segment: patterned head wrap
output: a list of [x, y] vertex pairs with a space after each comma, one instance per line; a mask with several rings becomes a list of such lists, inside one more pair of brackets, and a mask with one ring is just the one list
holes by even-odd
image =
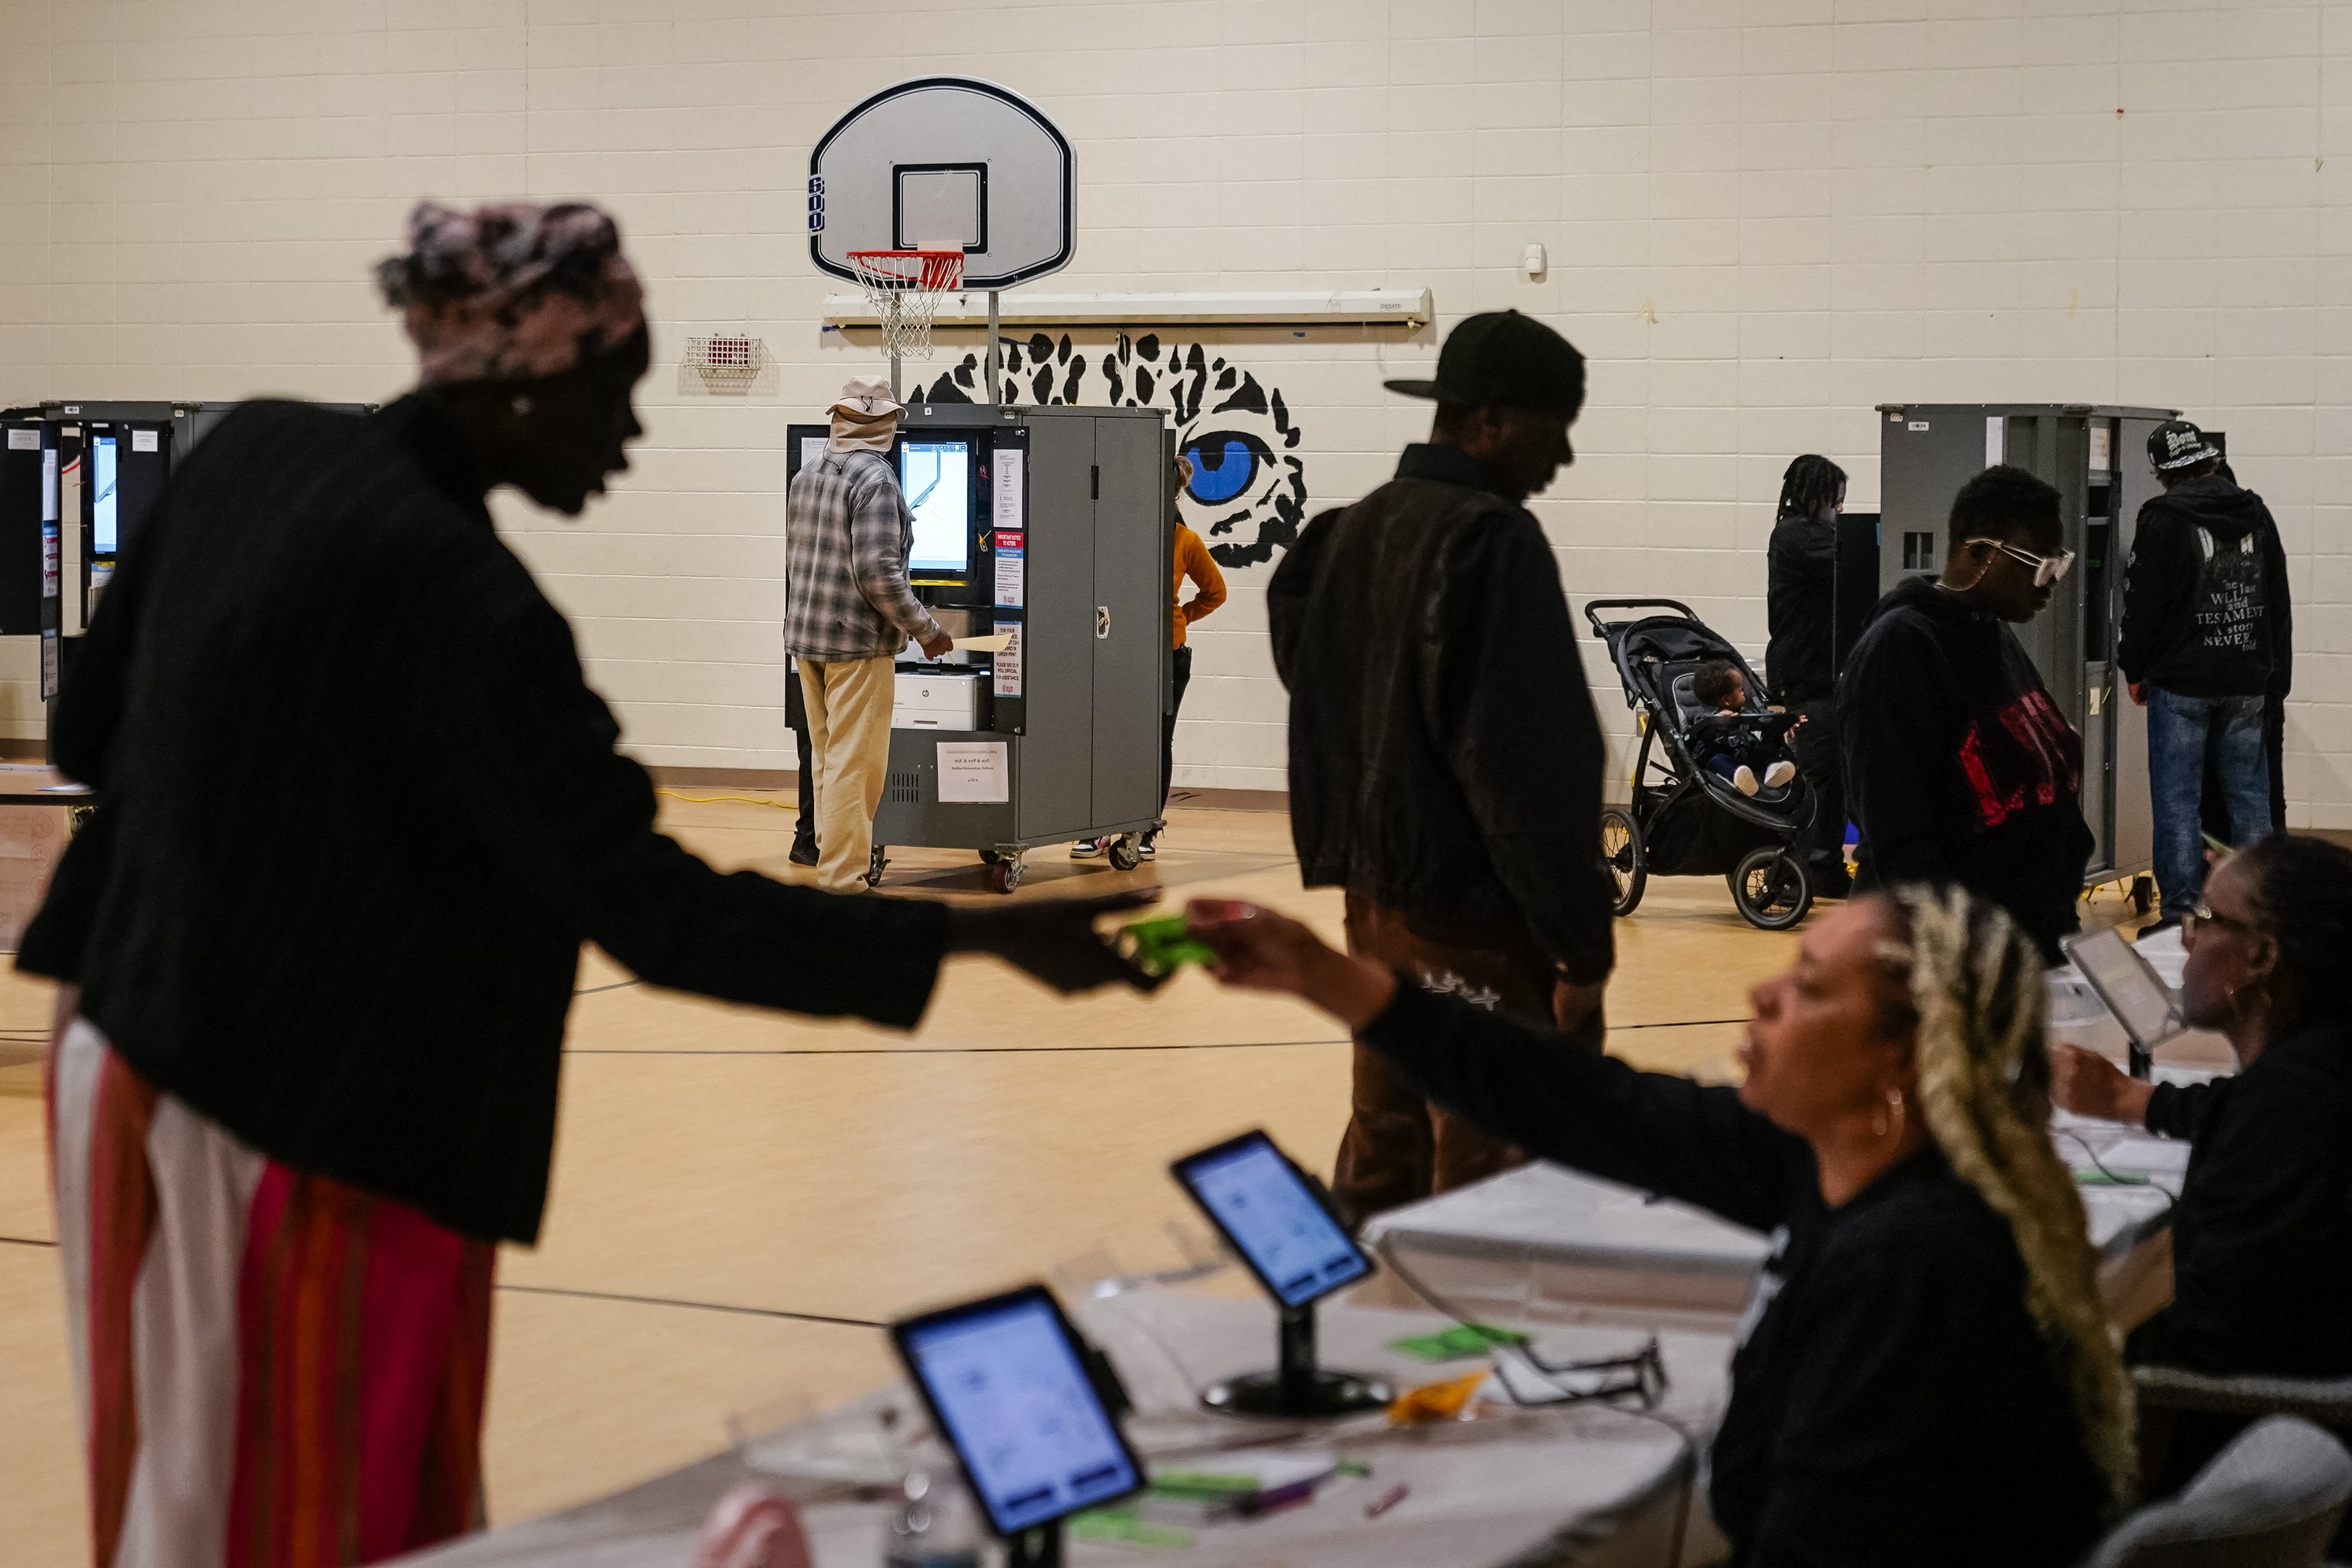
[[407, 220], [408, 253], [381, 261], [375, 271], [386, 302], [403, 310], [404, 329], [418, 349], [422, 379], [428, 384], [539, 378], [562, 373], [576, 364], [585, 346], [601, 352], [628, 339], [644, 322], [642, 289], [621, 250], [617, 227], [607, 215], [586, 204], [489, 204], [467, 215], [428, 201], [417, 204]]

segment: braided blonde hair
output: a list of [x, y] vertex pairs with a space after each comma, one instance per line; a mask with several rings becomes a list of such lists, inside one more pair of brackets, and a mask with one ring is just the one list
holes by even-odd
[[2089, 1452], [2120, 1508], [2134, 1500], [2137, 1465], [2132, 1387], [2110, 1333], [2095, 1284], [2097, 1262], [2079, 1192], [2049, 1139], [2051, 1071], [2045, 1034], [2047, 996], [2037, 951], [2005, 911], [1962, 890], [1900, 887], [1887, 894], [1899, 921], [1908, 928], [1908, 946], [1887, 944], [1880, 952], [1906, 984], [1916, 1020], [1916, 1064], [1923, 1121], [1952, 1169], [2008, 1222], [2026, 1269], [2027, 1304], [2075, 1410]]

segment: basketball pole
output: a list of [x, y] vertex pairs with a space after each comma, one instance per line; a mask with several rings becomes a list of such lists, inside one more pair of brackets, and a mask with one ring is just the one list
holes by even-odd
[[992, 288], [988, 292], [987, 349], [985, 361], [992, 404], [1003, 407], [1003, 390], [1000, 373], [1000, 291]]

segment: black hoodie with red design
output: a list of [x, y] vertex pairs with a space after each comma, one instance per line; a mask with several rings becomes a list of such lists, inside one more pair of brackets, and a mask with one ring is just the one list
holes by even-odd
[[1860, 827], [1862, 888], [1906, 882], [1956, 883], [2003, 905], [2054, 959], [2059, 937], [2076, 929], [2075, 906], [2094, 840], [2080, 810], [2082, 739], [2049, 695], [2032, 660], [2005, 623], [1976, 613], [1927, 577], [1903, 582], [1880, 601], [1850, 656], [1839, 680], [1836, 708], [1849, 801]]

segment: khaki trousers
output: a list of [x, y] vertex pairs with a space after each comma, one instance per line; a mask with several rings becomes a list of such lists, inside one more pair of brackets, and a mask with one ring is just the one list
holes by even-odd
[[884, 793], [888, 760], [895, 688], [895, 656], [827, 662], [796, 658], [805, 707], [814, 777], [815, 821], [819, 848], [818, 886], [834, 892], [863, 889], [873, 847], [873, 818]]
[[[1526, 1162], [1525, 1153], [1422, 1096], [1383, 1057], [1359, 1043], [1354, 1047], [1350, 1118], [1335, 1165], [1332, 1195], [1351, 1229], [1382, 1211], [1477, 1181]], [[1449, 992], [1543, 1029], [1552, 1029], [1553, 968], [1529, 940], [1476, 946], [1430, 939], [1410, 931], [1404, 915], [1350, 893], [1346, 901], [1346, 933], [1349, 952], [1406, 972], [1425, 985]]]

